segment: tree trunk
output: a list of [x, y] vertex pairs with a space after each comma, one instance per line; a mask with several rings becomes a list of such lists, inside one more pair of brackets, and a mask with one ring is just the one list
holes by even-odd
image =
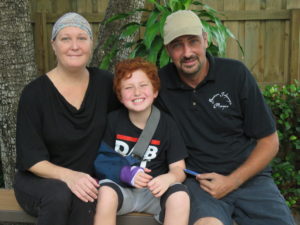
[[0, 148], [2, 164], [2, 168], [5, 186], [7, 188], [12, 187], [12, 183], [15, 170], [15, 160], [16, 156], [15, 145], [16, 115], [19, 96], [24, 85], [34, 78], [36, 75], [36, 68], [34, 58], [34, 48], [33, 35], [30, 17], [30, 5], [29, 0], [20, 0], [16, 1], [6, 0], [1, 0], [0, 5], [0, 47], [1, 51], [0, 58], [0, 137]]
[[[93, 66], [99, 67], [100, 64], [110, 47], [105, 50], [102, 48], [108, 39], [110, 35], [117, 34], [120, 32], [120, 28], [124, 25], [130, 22], [141, 22], [142, 13], [137, 13], [127, 18], [115, 21], [106, 25], [100, 25], [99, 30], [99, 34], [97, 42], [90, 65]], [[143, 8], [146, 0], [110, 0], [105, 14], [104, 20], [106, 20], [112, 16], [120, 13], [129, 12], [135, 9], [139, 8]], [[128, 57], [130, 53], [130, 48], [122, 49], [124, 50], [119, 51], [117, 55], [114, 59], [110, 66], [109, 70], [112, 71], [115, 64], [117, 62]], [[123, 42], [127, 42], [134, 39], [134, 35], [130, 36]]]

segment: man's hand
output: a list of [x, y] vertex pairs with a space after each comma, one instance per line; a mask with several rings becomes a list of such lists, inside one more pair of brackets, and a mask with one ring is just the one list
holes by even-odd
[[94, 202], [95, 199], [97, 199], [98, 193], [98, 189], [99, 185], [96, 180], [89, 175], [85, 173], [76, 171], [69, 171], [68, 175], [67, 176], [66, 175], [64, 180], [67, 185], [74, 194], [80, 199], [85, 202]]
[[239, 187], [239, 182], [231, 177], [230, 176], [226, 176], [215, 173], [206, 173], [204, 174], [200, 174], [196, 176], [196, 178], [199, 182], [200, 183], [200, 187], [207, 192], [212, 196], [217, 199], [220, 199]]
[[134, 178], [134, 187], [139, 188], [146, 188], [148, 184], [152, 179], [153, 177], [150, 175], [146, 173], [152, 172], [150, 171], [152, 170], [145, 168], [144, 167], [144, 171], [141, 171], [136, 174]]

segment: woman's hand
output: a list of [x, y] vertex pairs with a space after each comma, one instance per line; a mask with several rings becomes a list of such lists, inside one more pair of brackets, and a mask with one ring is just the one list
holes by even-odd
[[80, 199], [85, 202], [94, 202], [95, 199], [97, 199], [98, 193], [98, 189], [99, 185], [95, 179], [93, 178], [88, 174], [82, 172], [74, 171], [69, 171], [68, 175], [64, 177], [64, 181], [73, 193]]
[[80, 199], [85, 202], [92, 202], [97, 199], [98, 191], [97, 189], [99, 185], [96, 180], [89, 175], [85, 173], [76, 171], [53, 164], [46, 160], [37, 163], [28, 170], [38, 176], [45, 178], [57, 179], [65, 182], [72, 192]]

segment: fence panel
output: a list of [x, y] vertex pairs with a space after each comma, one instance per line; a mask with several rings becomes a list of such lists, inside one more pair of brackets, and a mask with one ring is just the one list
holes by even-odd
[[[227, 57], [237, 59], [243, 61], [248, 67], [261, 85], [272, 84], [285, 84], [291, 82], [295, 79], [300, 80], [300, 0], [274, 0], [270, 1], [260, 0], [203, 0], [202, 2], [207, 4], [222, 13], [220, 16], [224, 23], [238, 39], [246, 54], [243, 55], [236, 42], [232, 40], [228, 40], [227, 51]], [[104, 17], [106, 8], [109, 0], [42, 0], [31, 0], [32, 6], [32, 20], [34, 28], [34, 32], [36, 51], [36, 59], [38, 67], [40, 73], [44, 73], [54, 67], [56, 62], [49, 38], [50, 37], [53, 24], [59, 16], [68, 11], [74, 11], [82, 14], [90, 21], [96, 39], [99, 29], [99, 25]]]

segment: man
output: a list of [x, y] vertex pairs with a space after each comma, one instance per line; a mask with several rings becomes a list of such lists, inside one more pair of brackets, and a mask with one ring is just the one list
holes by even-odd
[[162, 86], [158, 101], [158, 104], [172, 115], [180, 129], [189, 152], [189, 156], [187, 160], [187, 168], [200, 173], [195, 177], [189, 176], [185, 183], [190, 189], [192, 202], [190, 220], [190, 224], [201, 225], [231, 225], [233, 219], [240, 225], [293, 225], [294, 221], [286, 204], [271, 176], [271, 170], [268, 165], [278, 151], [279, 142], [274, 121], [270, 110], [266, 104], [254, 78], [249, 71], [241, 62], [235, 60], [213, 57], [205, 51], [208, 46], [207, 37], [200, 20], [196, 14], [188, 10], [180, 10], [167, 17], [164, 27], [164, 45], [173, 62], [163, 67], [159, 72]]

